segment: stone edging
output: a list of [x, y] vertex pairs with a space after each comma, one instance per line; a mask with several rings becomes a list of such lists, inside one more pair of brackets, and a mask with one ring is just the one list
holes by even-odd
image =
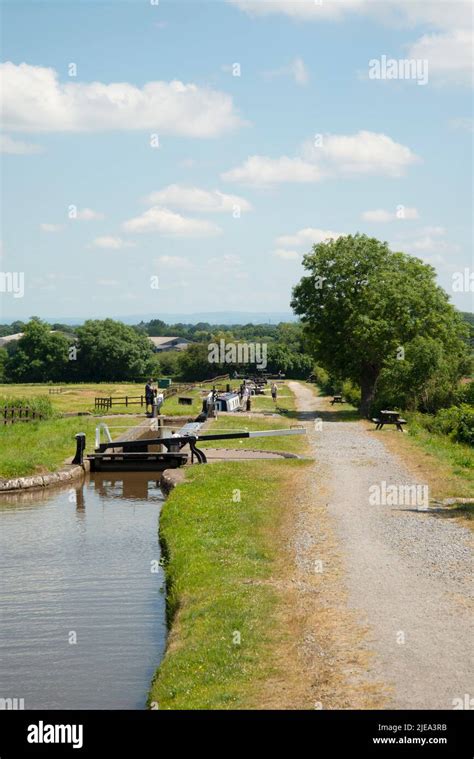
[[34, 475], [26, 477], [19, 477], [6, 480], [0, 478], [0, 493], [35, 488], [40, 488], [63, 484], [77, 479], [83, 476], [88, 467], [85, 463], [84, 466], [74, 465], [68, 465], [57, 472], [43, 475]]
[[161, 473], [160, 484], [162, 490], [165, 496], [169, 495], [169, 494], [177, 485], [182, 484], [185, 480], [185, 471], [182, 469], [176, 468], [178, 469], [169, 469], [165, 470]]

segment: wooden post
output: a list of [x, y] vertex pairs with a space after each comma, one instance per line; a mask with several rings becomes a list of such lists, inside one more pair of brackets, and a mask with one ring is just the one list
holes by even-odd
[[76, 443], [76, 453], [74, 459], [72, 460], [72, 464], [83, 465], [83, 461], [84, 453], [86, 445], [86, 437], [85, 433], [79, 433], [75, 435]]

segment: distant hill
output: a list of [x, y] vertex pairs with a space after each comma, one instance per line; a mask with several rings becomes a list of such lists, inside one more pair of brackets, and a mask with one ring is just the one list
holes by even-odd
[[[231, 311], [227, 312], [204, 312], [165, 314], [155, 312], [151, 313], [119, 316], [110, 313], [110, 318], [132, 325], [150, 321], [154, 319], [160, 319], [167, 324], [197, 324], [201, 322], [218, 325], [245, 324], [262, 324], [297, 321], [297, 317], [292, 312], [250, 312]], [[85, 318], [63, 317], [42, 317], [48, 324], [79, 325], [84, 323]], [[14, 320], [4, 316], [2, 323], [9, 324]], [[103, 319], [107, 317], [91, 315], [89, 318], [93, 319], [98, 318]]]

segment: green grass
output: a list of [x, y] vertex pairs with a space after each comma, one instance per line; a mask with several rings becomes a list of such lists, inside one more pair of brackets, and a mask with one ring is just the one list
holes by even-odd
[[[94, 446], [96, 419], [83, 417], [81, 418], [74, 417], [0, 426], [0, 477], [5, 478], [52, 472], [60, 469], [66, 459], [74, 455], [76, 446], [74, 435], [79, 432], [85, 432], [87, 437], [87, 450], [92, 450]], [[110, 417], [103, 421], [110, 422], [111, 427], [117, 424], [127, 428], [136, 424], [137, 420], [132, 418], [116, 420]], [[111, 437], [120, 437], [121, 430], [111, 428]]]
[[274, 412], [283, 409], [289, 411], [293, 411], [296, 409], [294, 395], [289, 388], [287, 384], [277, 384], [278, 389], [277, 400], [276, 404], [271, 397], [271, 383], [265, 386], [265, 396], [260, 395], [252, 396], [251, 402], [252, 406], [252, 411], [269, 411]]
[[[54, 411], [61, 413], [68, 412], [92, 412], [100, 415], [105, 412], [95, 410], [95, 397], [103, 397], [122, 398], [126, 396], [137, 398], [144, 394], [144, 383], [88, 383], [66, 384], [57, 383], [57, 385], [41, 384], [0, 384], [0, 398], [4, 397], [13, 402], [17, 398], [45, 396], [51, 400]], [[208, 383], [178, 394], [167, 399], [162, 407], [162, 412], [167, 415], [196, 415], [201, 412], [203, 398], [213, 386]], [[107, 414], [139, 414], [144, 413], [144, 408], [139, 404], [126, 406], [125, 403], [114, 404]], [[189, 406], [179, 404], [178, 399], [180, 395], [193, 398], [193, 404]], [[49, 394], [50, 387], [63, 389], [60, 394]], [[238, 389], [239, 382], [234, 380], [231, 384], [233, 389]], [[218, 387], [225, 387], [227, 382], [219, 383]], [[261, 399], [270, 401], [268, 408], [273, 407], [271, 399]], [[284, 398], [282, 404], [284, 408]]]
[[[151, 686], [148, 704], [157, 704], [160, 709], [232, 709], [245, 708], [252, 704], [258, 687], [279, 664], [272, 655], [272, 646], [280, 635], [275, 617], [278, 607], [278, 595], [269, 582], [279, 555], [278, 524], [284, 512], [286, 499], [282, 496], [290, 474], [305, 462], [287, 461], [229, 462], [194, 468], [187, 473], [187, 482], [174, 490], [166, 502], [160, 520], [160, 536], [166, 560], [169, 618], [173, 623], [168, 649]], [[240, 503], [232, 500], [240, 490]]]
[[[94, 411], [94, 397], [107, 397], [111, 396], [121, 397], [126, 395], [131, 396], [138, 396], [144, 393], [144, 385], [131, 383], [93, 383], [63, 384], [59, 383], [54, 385], [44, 384], [6, 384], [0, 385], [0, 396], [6, 396], [12, 399], [19, 397], [44, 395], [50, 399], [55, 410], [59, 412], [77, 411]], [[50, 395], [49, 388], [62, 388], [62, 393]], [[130, 406], [128, 411], [138, 411], [141, 406]], [[114, 412], [119, 408], [114, 406]]]
[[408, 414], [408, 421], [407, 430], [410, 437], [417, 446], [435, 457], [440, 463], [449, 467], [455, 477], [462, 478], [466, 484], [462, 494], [466, 497], [474, 496], [474, 448], [466, 444], [455, 442], [448, 437], [427, 431], [410, 419]]
[[[18, 384], [14, 385], [6, 384], [0, 385], [0, 397], [5, 397], [12, 401], [17, 398], [45, 396], [50, 399], [54, 410], [58, 412], [83, 412], [104, 413], [95, 411], [95, 397], [104, 397], [121, 398], [126, 396], [133, 397], [139, 397], [144, 394], [144, 383], [105, 383], [63, 384], [58, 385], [38, 384]], [[182, 406], [178, 404], [178, 396], [174, 396], [166, 400], [162, 408], [163, 413], [171, 415], [178, 414], [182, 415], [199, 413], [202, 408], [201, 390], [197, 387], [195, 390], [183, 392], [184, 395], [193, 397], [193, 406]], [[141, 414], [145, 409], [138, 404], [126, 406], [124, 402], [113, 406], [106, 414]], [[49, 394], [49, 387], [62, 387], [62, 394]]]

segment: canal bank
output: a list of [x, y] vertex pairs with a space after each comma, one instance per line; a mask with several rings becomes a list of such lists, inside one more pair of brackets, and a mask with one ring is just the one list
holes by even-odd
[[283, 607], [282, 599], [287, 593], [282, 547], [284, 540], [284, 522], [300, 476], [309, 465], [308, 461], [295, 459], [259, 460], [221, 462], [164, 476], [167, 498], [160, 518], [160, 540], [165, 566], [167, 597], [168, 640], [165, 654], [151, 685], [148, 701], [149, 708], [170, 709], [240, 709], [265, 707], [267, 683], [274, 680], [282, 681], [289, 668], [280, 655], [288, 643], [288, 629], [281, 619]]

